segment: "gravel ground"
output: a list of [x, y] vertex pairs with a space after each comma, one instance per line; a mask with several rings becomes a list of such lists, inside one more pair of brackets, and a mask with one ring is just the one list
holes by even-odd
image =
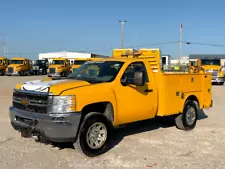
[[33, 76], [29, 77], [0, 77], [0, 138], [0, 169], [13, 169], [17, 168], [22, 169], [48, 169], [93, 168], [141, 168], [170, 169], [174, 168], [201, 169], [209, 169], [225, 168], [225, 119], [225, 106], [224, 102], [225, 90], [225, 86], [213, 86], [213, 93], [214, 107], [210, 109], [206, 110], [202, 113], [195, 129], [188, 132], [179, 130], [174, 126], [167, 126], [154, 120], [147, 121], [140, 123], [143, 127], [141, 128], [134, 124], [128, 126], [117, 131], [115, 136], [114, 145], [108, 152], [98, 157], [92, 158], [81, 156], [71, 145], [67, 144], [58, 146], [48, 145], [36, 142], [31, 138], [27, 139], [21, 138], [19, 133], [13, 130], [10, 124], [8, 113], [8, 109], [11, 103], [11, 98], [12, 90], [15, 86], [18, 83], [33, 79], [40, 79], [45, 78], [42, 76]]

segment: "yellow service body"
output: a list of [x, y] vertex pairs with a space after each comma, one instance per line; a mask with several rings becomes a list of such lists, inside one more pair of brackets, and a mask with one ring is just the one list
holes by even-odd
[[64, 58], [55, 58], [51, 60], [53, 61], [52, 62], [49, 67], [47, 71], [48, 77], [65, 77], [69, 75], [70, 74], [70, 70], [71, 66], [70, 65], [70, 61], [68, 59]]
[[5, 71], [7, 67], [9, 64], [9, 60], [8, 59], [4, 57], [0, 57], [0, 75], [5, 75]]
[[11, 61], [10, 66], [9, 64], [7, 68], [6, 69], [6, 75], [17, 75], [22, 76], [31, 74], [31, 69], [32, 67], [31, 60], [24, 58], [12, 58]]
[[[211, 85], [212, 74], [208, 73], [162, 73], [158, 60], [160, 52], [159, 50], [146, 51], [150, 49], [143, 49], [139, 51], [140, 58], [123, 58], [119, 57], [115, 58], [105, 59], [98, 61], [87, 62], [80, 67], [79, 70], [72, 73], [67, 78], [56, 80], [35, 81], [17, 85], [13, 95], [13, 106], [9, 108], [11, 123], [16, 130], [20, 129], [23, 131], [25, 125], [30, 132], [39, 131], [51, 141], [61, 142], [67, 141], [78, 142], [82, 150], [86, 155], [91, 156], [98, 154], [101, 150], [105, 148], [106, 141], [99, 133], [105, 134], [105, 132], [110, 132], [110, 126], [114, 127], [125, 124], [138, 121], [155, 118], [157, 116], [164, 116], [177, 115], [176, 120], [177, 127], [181, 129], [190, 130], [194, 128], [196, 123], [198, 109], [208, 108], [212, 107], [212, 83]], [[19, 97], [28, 95], [34, 99], [38, 97], [39, 99], [35, 106], [29, 105], [29, 101]], [[96, 73], [92, 78], [82, 75], [84, 69], [93, 73], [92, 69], [96, 69]], [[101, 81], [101, 72], [106, 80], [116, 68], [116, 72], [111, 80]], [[93, 148], [91, 144], [99, 139], [103, 139], [103, 144], [96, 143], [97, 148]], [[20, 120], [20, 117], [30, 120], [32, 125], [28, 124]], [[17, 103], [22, 104], [22, 109], [17, 107]], [[43, 104], [46, 104], [46, 109], [43, 109]], [[97, 125], [100, 127], [91, 127], [91, 125]], [[40, 110], [36, 107], [40, 104]], [[143, 69], [139, 69], [141, 64]], [[95, 75], [100, 79], [95, 79]], [[93, 134], [88, 135], [89, 131]], [[99, 132], [96, 130], [105, 130]], [[95, 137], [98, 139], [91, 140]], [[18, 121], [15, 117], [19, 117]], [[106, 134], [104, 138], [108, 138]]]

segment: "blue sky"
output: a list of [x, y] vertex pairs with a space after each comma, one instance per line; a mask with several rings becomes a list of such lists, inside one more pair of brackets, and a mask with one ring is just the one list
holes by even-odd
[[[121, 47], [121, 26], [118, 20], [128, 20], [124, 27], [125, 33], [125, 47], [147, 45], [175, 41], [179, 41], [179, 24], [183, 23], [183, 40], [215, 44], [225, 44], [225, 9], [225, 0], [216, 0], [212, 1], [206, 0], [188, 0], [184, 1], [178, 0], [141, 0], [135, 1], [129, 0], [115, 0], [111, 1], [95, 0], [84, 0], [80, 1], [76, 0], [44, 0], [34, 1], [22, 0], [18, 1], [14, 0], [0, 0], [0, 42], [4, 41], [7, 36], [8, 48], [8, 53], [25, 53], [24, 56], [34, 59], [41, 52], [52, 52], [65, 50], [72, 51], [78, 51], [83, 50], [101, 54], [110, 55], [112, 51], [108, 49]], [[225, 53], [225, 48], [195, 45], [183, 45], [182, 55], [187, 55], [195, 53]], [[179, 43], [174, 44], [150, 46], [152, 48], [156, 47], [161, 49], [163, 53], [170, 54], [174, 57], [178, 56], [179, 52]], [[3, 54], [3, 46], [0, 44], [0, 55]], [[9, 54], [9, 57], [15, 56], [19, 54]]]

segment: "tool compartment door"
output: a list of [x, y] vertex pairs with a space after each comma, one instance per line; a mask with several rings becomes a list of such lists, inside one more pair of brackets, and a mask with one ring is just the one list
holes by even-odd
[[203, 104], [201, 108], [208, 108], [212, 106], [211, 104], [212, 104], [212, 81], [211, 83], [212, 79], [212, 74], [206, 73], [208, 74], [203, 75], [202, 78], [203, 84], [202, 82], [203, 93], [202, 91]]

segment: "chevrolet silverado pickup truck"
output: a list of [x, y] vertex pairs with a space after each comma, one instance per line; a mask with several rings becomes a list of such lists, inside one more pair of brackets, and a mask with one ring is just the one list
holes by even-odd
[[[130, 123], [154, 118], [158, 116], [162, 117], [167, 116], [175, 116], [174, 121], [177, 128], [184, 130], [191, 130], [195, 128], [198, 117], [198, 110], [212, 107], [212, 86], [211, 82], [212, 76], [210, 73], [174, 73], [172, 72], [162, 73], [159, 61], [153, 54], [146, 58], [111, 58], [99, 61], [87, 61], [67, 77], [55, 80], [35, 81], [29, 81], [22, 84], [17, 84], [13, 94], [12, 105], [9, 109], [9, 113], [12, 127], [16, 130], [20, 132], [23, 137], [37, 136], [41, 140], [47, 140], [53, 142], [72, 142], [77, 149], [82, 153], [90, 157], [97, 156], [106, 152], [112, 138], [113, 128], [122, 125]], [[144, 55], [148, 55], [148, 51], [143, 50]]]

